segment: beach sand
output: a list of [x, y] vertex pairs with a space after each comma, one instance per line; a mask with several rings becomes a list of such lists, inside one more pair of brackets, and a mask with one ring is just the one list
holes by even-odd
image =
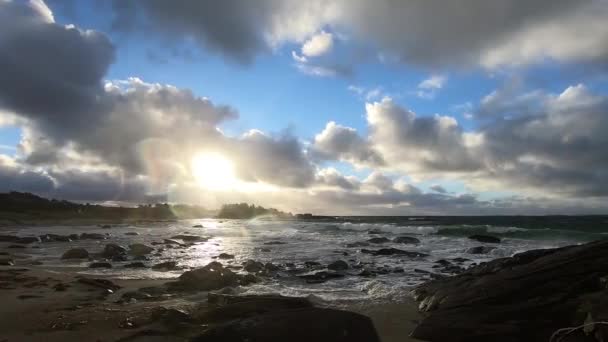
[[[192, 333], [192, 326], [176, 336], [147, 336], [155, 332], [155, 324], [150, 319], [150, 313], [161, 307], [175, 308], [189, 310], [193, 308], [200, 312], [205, 310], [207, 297], [205, 292], [158, 301], [139, 301], [126, 304], [116, 303], [124, 293], [144, 287], [161, 285], [167, 280], [129, 280], [107, 279], [123, 288], [110, 295], [103, 289], [79, 283], [77, 274], [54, 270], [46, 270], [41, 267], [0, 266], [0, 341], [39, 341], [43, 342], [66, 341], [186, 341], [188, 333]], [[408, 337], [418, 316], [414, 302], [393, 304], [380, 304], [352, 305], [340, 308], [366, 315], [372, 319], [382, 342], [415, 341]], [[138, 338], [133, 336], [143, 332], [146, 334]], [[56, 290], [64, 287], [63, 291]]]

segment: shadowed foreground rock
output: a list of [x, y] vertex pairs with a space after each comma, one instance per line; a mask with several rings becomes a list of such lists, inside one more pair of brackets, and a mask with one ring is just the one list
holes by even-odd
[[283, 342], [287, 341], [296, 342], [376, 342], [380, 341], [370, 319], [360, 314], [338, 310], [311, 307], [297, 309], [283, 310], [261, 314], [215, 326], [199, 336], [191, 340], [195, 342]]
[[[560, 328], [578, 326], [586, 323], [608, 320], [608, 292], [606, 284], [608, 273], [608, 241], [599, 241], [577, 246], [524, 252], [509, 258], [498, 259], [472, 268], [457, 276], [428, 282], [411, 291], [415, 299], [420, 302], [419, 310], [428, 314], [411, 334], [415, 338], [428, 341], [549, 341], [553, 333]], [[605, 326], [587, 326], [587, 337], [581, 328], [560, 341], [566, 342], [581, 341], [606, 341], [608, 336]]]

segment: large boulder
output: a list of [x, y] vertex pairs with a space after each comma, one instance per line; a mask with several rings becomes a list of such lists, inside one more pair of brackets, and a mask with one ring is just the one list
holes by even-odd
[[101, 252], [101, 256], [105, 258], [111, 259], [116, 257], [119, 256], [125, 255], [127, 251], [126, 248], [123, 247], [116, 244], [108, 244], [103, 248], [105, 249]]
[[330, 270], [339, 271], [343, 270], [347, 270], [349, 267], [348, 263], [342, 260], [338, 260], [336, 261], [331, 263], [326, 267]]
[[[356, 313], [331, 309], [312, 307], [286, 310], [280, 310], [267, 313], [257, 314], [247, 318], [230, 320], [223, 324], [218, 324], [207, 330], [199, 336], [190, 341], [196, 342], [240, 342], [244, 341], [255, 342], [282, 342], [286, 341], [297, 342], [380, 342], [371, 320], [367, 317]], [[253, 307], [260, 308], [259, 304]]]
[[222, 289], [222, 288], [230, 286], [235, 286], [239, 284], [239, 276], [230, 270], [231, 269], [224, 268], [222, 264], [218, 262], [212, 262], [203, 267], [183, 273], [176, 282], [170, 283], [170, 288], [188, 291], [206, 291]]
[[479, 242], [486, 243], [500, 243], [501, 241], [501, 239], [497, 237], [486, 235], [472, 235], [467, 238], [474, 240], [475, 240]]
[[89, 257], [89, 253], [86, 249], [82, 248], [74, 248], [65, 252], [61, 257], [61, 259], [86, 259]]
[[243, 267], [247, 272], [254, 273], [261, 272], [264, 268], [264, 264], [260, 262], [253, 260], [250, 259], [245, 262], [244, 261]]
[[140, 243], [135, 243], [137, 244], [131, 244], [129, 247], [129, 254], [136, 256], [143, 256], [148, 254], [154, 251], [154, 248], [151, 247]]
[[[412, 291], [413, 296], [420, 303], [419, 309], [427, 314], [412, 334], [413, 338], [429, 341], [549, 341], [552, 334], [560, 328], [576, 326], [591, 322], [608, 320], [608, 295], [606, 291], [606, 276], [608, 272], [608, 241], [604, 240], [583, 245], [553, 249], [535, 250], [517, 254], [512, 257], [498, 259], [470, 268], [459, 275], [429, 282], [419, 286]], [[599, 335], [605, 341], [608, 336], [601, 331], [601, 327], [588, 326], [586, 330]], [[571, 334], [566, 341], [583, 340], [582, 329]]]

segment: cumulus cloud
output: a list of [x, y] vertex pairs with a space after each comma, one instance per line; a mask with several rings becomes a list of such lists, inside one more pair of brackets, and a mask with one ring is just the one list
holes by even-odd
[[315, 136], [311, 150], [314, 156], [322, 159], [339, 160], [347, 161], [356, 164], [381, 165], [384, 163], [381, 156], [372, 148], [369, 142], [359, 136], [358, 132], [353, 128], [339, 125], [334, 122], [328, 122], [323, 131]]
[[430, 99], [434, 98], [438, 91], [443, 88], [443, 87], [447, 81], [447, 77], [442, 75], [432, 75], [432, 76], [420, 82], [417, 87], [416, 95], [421, 98], [426, 99]]
[[314, 35], [308, 40], [303, 44], [301, 50], [302, 54], [308, 57], [315, 57], [323, 55], [330, 51], [333, 46], [333, 34], [323, 31], [319, 33]]

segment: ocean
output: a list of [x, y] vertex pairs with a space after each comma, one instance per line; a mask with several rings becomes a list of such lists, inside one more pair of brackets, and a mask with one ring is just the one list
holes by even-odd
[[[148, 265], [174, 260], [187, 269], [203, 266], [212, 261], [219, 261], [236, 269], [247, 259], [279, 265], [282, 269], [272, 277], [262, 277], [260, 282], [238, 290], [246, 294], [259, 294], [276, 293], [289, 296], [305, 296], [327, 302], [346, 303], [355, 301], [396, 302], [407, 299], [411, 287], [433, 278], [453, 273], [440, 266], [447, 264], [465, 268], [471, 265], [533, 249], [551, 248], [608, 238], [607, 217], [561, 217], [527, 218], [523, 217], [465, 218], [342, 217], [344, 218], [302, 221], [261, 218], [250, 220], [230, 220], [208, 219], [112, 225], [110, 229], [97, 225], [65, 225], [18, 227], [3, 227], [1, 233], [23, 236], [41, 235], [50, 233], [64, 235], [86, 233], [107, 234], [107, 240], [77, 240], [70, 242], [39, 242], [36, 247], [15, 251], [41, 263], [39, 267], [88, 275], [97, 275], [128, 279], [168, 279], [178, 277], [184, 270], [161, 272], [150, 268], [134, 269], [122, 267], [132, 261], [114, 262], [112, 269], [89, 269], [90, 261], [68, 261], [59, 259], [68, 248], [82, 247], [93, 253], [100, 252], [108, 242], [126, 246], [137, 242], [163, 249], [143, 262]], [[325, 266], [340, 259], [350, 265], [342, 277], [318, 283], [308, 283], [298, 276], [325, 270]], [[185, 234], [209, 237], [209, 241], [197, 243], [187, 248], [171, 248], [157, 243], [179, 234]], [[429, 255], [424, 257], [410, 257], [402, 255], [372, 255], [364, 251], [392, 248]], [[475, 234], [491, 235], [502, 239], [499, 244], [483, 243], [467, 238]], [[421, 242], [415, 244], [404, 244], [391, 241], [398, 236], [414, 237]], [[480, 246], [493, 247], [481, 254], [471, 254], [471, 248]], [[233, 260], [216, 259], [221, 252], [235, 255]], [[387, 238], [389, 242], [377, 244], [366, 242], [372, 238]]]

